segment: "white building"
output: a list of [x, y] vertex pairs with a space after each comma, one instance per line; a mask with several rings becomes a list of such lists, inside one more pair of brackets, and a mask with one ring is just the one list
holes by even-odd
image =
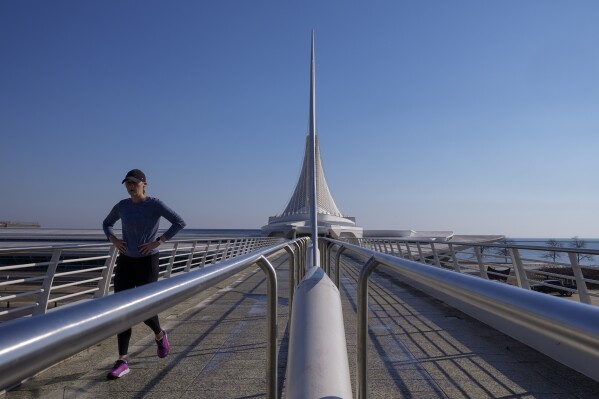
[[269, 217], [268, 224], [261, 228], [266, 236], [292, 238], [303, 235], [310, 235], [311, 231], [310, 196], [311, 173], [310, 150], [310, 133], [314, 133], [315, 139], [316, 193], [318, 234], [335, 238], [344, 237], [362, 237], [363, 229], [356, 225], [355, 218], [342, 215], [337, 206], [328, 187], [322, 165], [318, 140], [315, 130], [315, 85], [314, 42], [312, 39], [312, 47], [310, 89], [310, 127], [311, 131], [307, 136], [303, 163], [300, 176], [292, 196], [282, 214]]

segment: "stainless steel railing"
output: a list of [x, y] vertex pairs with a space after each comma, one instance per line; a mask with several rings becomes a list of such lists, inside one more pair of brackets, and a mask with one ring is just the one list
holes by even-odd
[[[250, 253], [218, 262], [208, 267], [200, 268], [147, 285], [89, 301], [85, 301], [38, 316], [13, 320], [0, 325], [0, 390], [9, 388], [40, 371], [127, 328], [169, 308], [202, 291], [236, 274], [257, 263], [267, 276], [267, 316], [268, 322], [267, 347], [267, 397], [274, 398], [277, 393], [277, 351], [276, 344], [277, 322], [277, 282], [275, 270], [265, 256], [295, 245], [298, 249], [306, 247], [307, 237], [268, 246]], [[305, 251], [297, 250], [290, 263], [305, 264]], [[227, 252], [221, 253], [224, 258], [232, 251], [232, 244]]]
[[[564, 364], [594, 379], [599, 382], [599, 370], [596, 366], [599, 362], [599, 307], [569, 301], [519, 288], [509, 284], [501, 284], [464, 273], [405, 259], [345, 242], [328, 239], [322, 239], [329, 245], [325, 248], [330, 252], [335, 248], [338, 254], [342, 251], [355, 253], [363, 257], [365, 264], [361, 269], [358, 284], [357, 390], [359, 399], [365, 399], [368, 395], [367, 341], [368, 337], [368, 279], [377, 267], [382, 266], [400, 276], [403, 281], [538, 350]], [[337, 277], [342, 270], [337, 268]]]
[[599, 255], [599, 251], [580, 248], [567, 248], [556, 246], [543, 246], [515, 245], [508, 242], [468, 242], [422, 239], [416, 240], [375, 238], [343, 239], [361, 247], [442, 268], [487, 279], [508, 283], [523, 288], [570, 297], [571, 296], [583, 303], [599, 305], [599, 268], [594, 261]]
[[[104, 297], [111, 292], [113, 286], [112, 279], [118, 253], [110, 243], [102, 244], [56, 245], [49, 246], [4, 248], [0, 249], [0, 322], [26, 316], [44, 314], [50, 309], [81, 300]], [[223, 261], [281, 242], [281, 239], [248, 237], [238, 238], [218, 238], [195, 240], [173, 240], [160, 249], [160, 278], [166, 278]]]

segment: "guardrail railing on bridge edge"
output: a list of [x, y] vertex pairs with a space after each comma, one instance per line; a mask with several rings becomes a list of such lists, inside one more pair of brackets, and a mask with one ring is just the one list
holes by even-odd
[[88, 301], [84, 301], [39, 316], [23, 318], [0, 324], [0, 390], [6, 390], [38, 372], [136, 324], [179, 303], [257, 263], [267, 276], [267, 318], [268, 322], [267, 351], [267, 398], [275, 398], [277, 393], [277, 311], [277, 282], [276, 273], [266, 256], [284, 249], [293, 256], [289, 257], [290, 269], [299, 269], [296, 264], [303, 265], [308, 238], [302, 238], [274, 245], [202, 268], [160, 280], [155, 283]]
[[[99, 244], [58, 245], [34, 247], [2, 248], [0, 254], [0, 320], [8, 320], [24, 316], [44, 314], [51, 308], [85, 299], [104, 297], [110, 293], [113, 286], [112, 280], [118, 252], [110, 243]], [[166, 278], [248, 253], [282, 241], [281, 239], [251, 237], [227, 238], [215, 238], [196, 240], [173, 240], [159, 250], [160, 278]]]
[[574, 302], [469, 275], [456, 272], [387, 254], [344, 242], [330, 239], [320, 239], [325, 242], [326, 259], [330, 261], [332, 249], [336, 247], [336, 281], [338, 282], [342, 271], [339, 260], [342, 253], [348, 251], [363, 256], [366, 261], [360, 272], [358, 284], [357, 397], [363, 399], [368, 398], [367, 348], [368, 326], [368, 278], [377, 267], [383, 266], [400, 275], [403, 281], [528, 345], [599, 382], [599, 370], [596, 366], [599, 362], [599, 307]]
[[[341, 240], [372, 250], [462, 273], [478, 276], [486, 279], [506, 282], [527, 289], [556, 293], [562, 296], [577, 294], [580, 302], [593, 305], [593, 297], [599, 302], [599, 267], [582, 263], [599, 255], [599, 250], [592, 250], [581, 248], [567, 248], [555, 246], [538, 246], [509, 244], [508, 242], [474, 242], [448, 241], [433, 239], [423, 239], [362, 238]], [[561, 258], [568, 258], [568, 263], [560, 262]]]

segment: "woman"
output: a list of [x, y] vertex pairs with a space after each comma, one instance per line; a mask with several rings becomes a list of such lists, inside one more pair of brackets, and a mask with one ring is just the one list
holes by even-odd
[[[123, 181], [130, 197], [119, 202], [113, 207], [103, 223], [103, 230], [107, 237], [120, 253], [117, 262], [114, 280], [114, 293], [157, 281], [159, 272], [159, 258], [158, 247], [186, 226], [181, 217], [159, 200], [148, 196], [145, 189], [147, 185], [145, 173], [138, 169], [130, 170]], [[127, 356], [129, 343], [131, 335], [131, 328], [117, 335], [119, 358], [107, 376], [109, 379], [121, 377], [129, 372]], [[163, 358], [168, 355], [170, 348], [166, 331], [161, 328], [157, 315], [143, 322], [154, 331], [157, 347], [157, 356]], [[169, 229], [157, 238], [160, 217], [167, 219], [171, 224]], [[122, 239], [117, 238], [113, 231], [114, 224], [120, 219], [122, 226]]]

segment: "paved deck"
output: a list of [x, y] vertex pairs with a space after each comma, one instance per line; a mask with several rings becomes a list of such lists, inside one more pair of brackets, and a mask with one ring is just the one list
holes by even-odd
[[[130, 355], [131, 373], [118, 380], [106, 381], [105, 376], [116, 357], [116, 338], [107, 340], [40, 374], [16, 389], [6, 393], [7, 398], [265, 398], [266, 348], [266, 282], [260, 269], [256, 266], [179, 305], [160, 315], [163, 326], [168, 330], [172, 348], [171, 354], [163, 360], [156, 357], [153, 335], [144, 324], [134, 327]], [[370, 372], [369, 398], [586, 398], [599, 397], [599, 384], [426, 295], [403, 284], [384, 271], [374, 273], [371, 283], [369, 368]], [[364, 259], [344, 256], [341, 289], [353, 387], [355, 393], [356, 345], [356, 289], [357, 269]], [[279, 397], [284, 397], [287, 343], [287, 284], [288, 270], [286, 254], [280, 253], [272, 258], [279, 277]]]

